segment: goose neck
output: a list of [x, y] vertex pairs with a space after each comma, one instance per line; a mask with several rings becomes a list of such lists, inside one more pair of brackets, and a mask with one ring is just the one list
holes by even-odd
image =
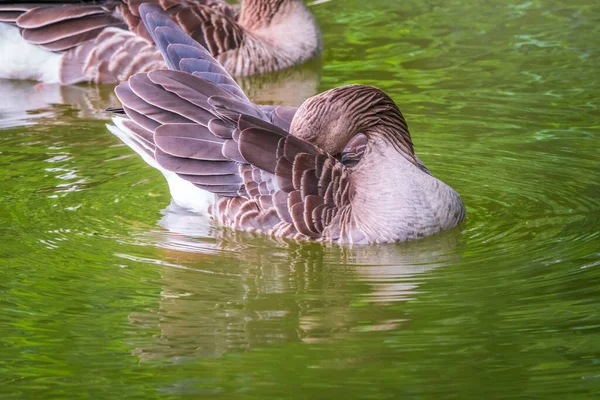
[[276, 21], [278, 15], [285, 13], [296, 0], [243, 0], [242, 3], [240, 17], [240, 24], [250, 31], [255, 31], [266, 28]]

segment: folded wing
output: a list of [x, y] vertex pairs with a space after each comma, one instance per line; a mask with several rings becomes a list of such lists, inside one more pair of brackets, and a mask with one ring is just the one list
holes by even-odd
[[205, 49], [182, 32], [180, 28], [166, 17], [155, 7], [145, 5], [140, 8], [140, 14], [150, 33], [172, 70], [159, 70], [133, 76], [130, 80], [119, 85], [116, 91], [130, 120], [125, 122], [138, 142], [152, 154], [161, 167], [173, 172], [200, 188], [218, 194], [219, 198], [212, 211], [213, 216], [222, 223], [235, 229], [265, 232], [287, 237], [321, 237], [338, 212], [350, 203], [351, 193], [346, 167], [337, 160], [311, 144], [288, 134], [287, 129], [295, 112], [295, 107], [258, 107], [250, 101], [231, 77]]

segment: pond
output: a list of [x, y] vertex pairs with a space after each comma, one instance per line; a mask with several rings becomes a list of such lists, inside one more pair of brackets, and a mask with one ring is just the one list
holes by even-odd
[[418, 241], [389, 245], [345, 247], [273, 240], [219, 229], [200, 216], [178, 212], [172, 207], [165, 179], [106, 130], [111, 116], [102, 110], [119, 104], [110, 86], [41, 87], [32, 82], [0, 81], [0, 398], [239, 399], [591, 399], [600, 397], [600, 110], [600, 10], [594, 1], [517, 0], [443, 1], [335, 0], [311, 7], [323, 31], [326, 49], [321, 63], [242, 82], [253, 98], [264, 103], [297, 105], [315, 93], [348, 83], [373, 84], [390, 94], [407, 118], [417, 154], [436, 176], [458, 190], [467, 206], [467, 221], [459, 228]]

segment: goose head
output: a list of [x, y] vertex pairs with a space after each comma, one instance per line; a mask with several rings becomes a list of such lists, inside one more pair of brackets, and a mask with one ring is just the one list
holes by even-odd
[[290, 133], [316, 145], [323, 150], [332, 155], [339, 155], [352, 140], [360, 134], [365, 136], [368, 142], [374, 139], [381, 139], [400, 153], [408, 160], [415, 163], [415, 157], [411, 137], [405, 120], [400, 110], [391, 98], [383, 91], [375, 87], [365, 85], [353, 84], [332, 89], [310, 98], [303, 103], [296, 113], [290, 127]]
[[449, 186], [434, 177], [416, 156], [406, 122], [400, 110], [390, 97], [378, 88], [362, 85], [349, 85], [330, 90], [305, 101], [295, 114], [290, 127], [291, 134], [314, 144], [331, 155], [338, 156], [344, 149], [354, 147], [355, 142], [360, 138], [363, 148], [348, 167], [343, 176], [347, 183], [350, 206], [336, 224], [331, 224], [323, 236], [354, 243], [362, 242], [377, 243], [406, 240], [426, 236], [455, 226], [465, 219], [465, 208], [459, 195]]

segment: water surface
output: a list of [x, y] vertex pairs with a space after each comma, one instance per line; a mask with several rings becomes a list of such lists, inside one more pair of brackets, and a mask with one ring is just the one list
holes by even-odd
[[393, 245], [346, 247], [276, 241], [214, 228], [205, 218], [173, 211], [165, 180], [107, 131], [105, 107], [119, 105], [110, 87], [36, 87], [33, 83], [0, 81], [0, 344], [0, 398], [62, 398], [383, 399], [482, 399], [591, 399], [600, 397], [600, 159], [598, 146], [600, 74], [600, 10], [593, 1], [402, 1], [333, 1], [312, 7], [324, 33], [326, 49], [321, 63], [243, 83], [254, 99], [273, 104], [300, 104], [306, 96], [346, 83], [375, 84], [388, 92], [406, 115], [418, 155], [437, 177], [454, 187], [464, 198], [469, 218], [462, 227], [423, 240]]

